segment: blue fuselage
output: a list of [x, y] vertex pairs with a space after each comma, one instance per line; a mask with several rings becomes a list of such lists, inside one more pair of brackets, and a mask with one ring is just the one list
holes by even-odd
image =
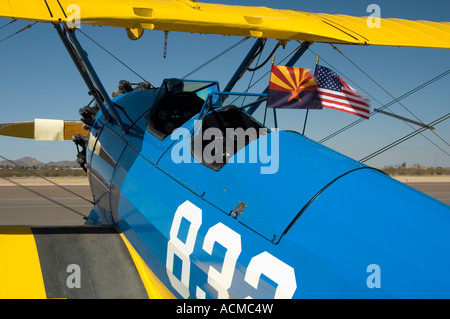
[[[87, 223], [117, 225], [133, 245], [152, 271], [176, 297], [195, 298], [433, 298], [450, 298], [450, 210], [448, 206], [388, 177], [384, 174], [325, 147], [295, 132], [273, 131], [260, 136], [230, 157], [224, 165], [215, 168], [198, 161], [192, 153], [183, 154], [184, 161], [175, 161], [172, 154], [179, 154], [180, 145], [190, 141], [197, 114], [189, 114], [189, 119], [171, 134], [158, 136], [149, 129], [149, 122], [162, 99], [160, 89], [132, 91], [114, 98], [125, 124], [125, 132], [113, 122], [107, 122], [100, 111], [90, 132], [87, 156], [89, 177], [96, 204]], [[269, 161], [260, 155], [253, 161], [236, 161], [237, 156], [256, 146], [260, 149], [275, 141], [277, 146], [268, 150], [278, 154]], [[263, 168], [273, 170], [264, 175]]]

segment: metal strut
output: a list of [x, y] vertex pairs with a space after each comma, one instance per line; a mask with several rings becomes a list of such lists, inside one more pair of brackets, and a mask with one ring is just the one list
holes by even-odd
[[227, 85], [224, 90], [226, 92], [230, 92], [235, 84], [244, 74], [247, 69], [251, 64], [254, 60], [257, 54], [256, 53], [261, 47], [266, 39], [257, 39], [252, 47], [249, 51], [247, 55], [244, 59], [239, 67], [238, 67], [233, 76]]
[[[102, 111], [107, 121], [112, 121], [111, 115], [123, 131], [125, 131], [124, 125], [118, 113], [115, 105], [110, 98], [105, 89], [88, 58], [84, 50], [75, 35], [75, 31], [68, 29], [64, 24], [64, 31], [59, 23], [54, 25], [65, 47], [86, 84], [89, 90], [89, 94], [92, 95], [95, 101]], [[105, 103], [108, 107], [106, 109]]]

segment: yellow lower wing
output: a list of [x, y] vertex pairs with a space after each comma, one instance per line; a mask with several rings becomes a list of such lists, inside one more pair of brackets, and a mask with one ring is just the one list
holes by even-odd
[[11, 298], [62, 298], [81, 299], [98, 298], [102, 299], [129, 298], [174, 299], [174, 296], [142, 259], [124, 235], [114, 228], [98, 226], [50, 227], [0, 226], [0, 299]]
[[121, 27], [132, 29], [134, 37], [144, 29], [229, 35], [286, 40], [294, 40], [365, 45], [406, 46], [441, 48], [450, 48], [450, 22], [411, 21], [398, 19], [380, 19], [378, 24], [372, 26], [366, 17], [355, 17], [343, 15], [317, 14], [290, 10], [279, 10], [261, 7], [238, 6], [202, 3], [189, 0], [143, 0], [139, 1], [121, 0], [32, 0], [28, 1], [8, 0], [0, 0], [0, 17], [49, 22], [74, 22], [77, 17], [82, 24]]
[[33, 235], [29, 227], [15, 226], [9, 227], [0, 227], [0, 299], [11, 298], [46, 298], [44, 283], [41, 274], [41, 269], [38, 254]]

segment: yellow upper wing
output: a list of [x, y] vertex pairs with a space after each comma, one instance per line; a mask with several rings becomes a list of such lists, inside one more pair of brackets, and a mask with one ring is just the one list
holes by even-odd
[[[450, 22], [413, 21], [397, 19], [380, 19], [380, 28], [369, 28], [366, 17], [354, 17], [343, 15], [317, 14], [290, 10], [279, 10], [262, 7], [237, 6], [201, 3], [189, 0], [95, 0], [31, 0], [27, 1], [11, 0], [0, 0], [0, 17], [49, 22], [64, 22], [74, 17], [78, 11], [81, 16], [81, 23], [84, 24], [142, 29], [147, 29], [257, 37], [284, 40], [297, 40], [348, 44], [450, 48]], [[74, 4], [78, 6], [79, 10], [74, 9]]]

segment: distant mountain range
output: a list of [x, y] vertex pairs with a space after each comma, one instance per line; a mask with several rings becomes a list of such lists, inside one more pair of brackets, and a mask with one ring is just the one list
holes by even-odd
[[10, 162], [5, 160], [0, 161], [0, 166], [13, 166], [34, 167], [32, 166], [41, 167], [49, 166], [66, 167], [71, 167], [78, 168], [79, 164], [75, 161], [63, 161], [43, 163], [36, 159], [31, 157], [25, 157]]

